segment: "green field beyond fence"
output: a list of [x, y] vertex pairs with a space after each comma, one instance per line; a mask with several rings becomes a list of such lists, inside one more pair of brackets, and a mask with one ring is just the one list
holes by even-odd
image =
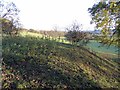
[[120, 48], [116, 47], [112, 45], [108, 47], [109, 46], [104, 45], [106, 46], [102, 46], [102, 44], [94, 40], [91, 40], [90, 43], [87, 44], [87, 48], [88, 47], [93, 50], [97, 52], [105, 53], [112, 54], [118, 54], [118, 50], [120, 50]]

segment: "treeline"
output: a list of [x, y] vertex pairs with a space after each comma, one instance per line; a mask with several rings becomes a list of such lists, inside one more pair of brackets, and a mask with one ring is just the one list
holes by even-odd
[[46, 31], [48, 30], [41, 30], [37, 31], [39, 30], [29, 29], [21, 28], [19, 31], [21, 32], [26, 31], [35, 33], [44, 35], [45, 36], [49, 36], [54, 38], [63, 37], [64, 37], [67, 32], [63, 31], [58, 31], [52, 30]]
[[44, 30], [38, 30], [40, 31], [33, 29], [20, 28], [19, 31], [20, 32], [25, 32], [23, 31], [28, 32], [29, 32], [45, 35], [43, 36], [48, 36], [56, 38], [60, 36], [60, 37], [64, 37], [67, 32], [63, 31], [59, 31], [49, 30], [50, 31]]

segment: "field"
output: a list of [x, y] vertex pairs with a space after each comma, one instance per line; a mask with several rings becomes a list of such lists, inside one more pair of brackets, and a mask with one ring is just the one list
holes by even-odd
[[[118, 55], [118, 47], [112, 46], [114, 45], [109, 46], [109, 47], [104, 45], [103, 47], [102, 44], [101, 44], [98, 42], [94, 40], [89, 40], [91, 41], [87, 44], [87, 48], [88, 48], [96, 52], [103, 53], [111, 54], [114, 55]], [[43, 36], [43, 34], [41, 34], [29, 32], [23, 31], [25, 32], [20, 32], [20, 35], [24, 37], [25, 36], [39, 37], [42, 38]], [[61, 42], [68, 43], [70, 44], [70, 42], [66, 40], [66, 38], [62, 36], [60, 40], [57, 41]], [[52, 40], [52, 37], [50, 37], [51, 38]], [[58, 37], [57, 36], [57, 38], [58, 38]], [[54, 39], [55, 38], [53, 38], [53, 39]], [[120, 49], [120, 48], [119, 47], [119, 49]]]
[[116, 47], [112, 45], [108, 47], [107, 45], [101, 46], [103, 45], [98, 42], [94, 40], [91, 40], [90, 43], [87, 44], [87, 46], [95, 51], [102, 53], [106, 53], [116, 55], [114, 54], [118, 54], [118, 47]]
[[117, 62], [113, 59], [119, 58], [115, 56], [113, 57], [109, 57], [108, 58], [109, 54], [108, 52], [107, 57], [103, 54], [92, 51], [87, 48], [79, 46], [76, 46], [71, 44], [66, 41], [61, 41], [53, 39], [47, 39], [42, 38], [42, 35], [28, 34], [30, 35], [11, 36], [7, 36], [2, 38], [2, 52], [3, 56], [2, 69], [2, 84], [3, 88], [10, 88], [14, 89], [19, 88], [58, 88], [56, 89], [65, 88], [69, 88], [73, 89], [78, 88], [120, 88], [120, 82], [119, 75], [120, 71], [119, 66], [119, 62]]

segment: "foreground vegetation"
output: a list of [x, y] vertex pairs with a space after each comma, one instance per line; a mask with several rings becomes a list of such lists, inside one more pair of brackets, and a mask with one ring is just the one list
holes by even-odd
[[[2, 38], [2, 44], [0, 48], [2, 47], [2, 54], [3, 58], [2, 67], [2, 77], [0, 80], [0, 82], [2, 78], [2, 86], [4, 88], [9, 88], [13, 89], [20, 88], [46, 88], [44, 87], [51, 88], [120, 88], [120, 82], [119, 75], [120, 71], [118, 57], [116, 56], [112, 57], [108, 57], [112, 55], [106, 54], [96, 53], [85, 48], [85, 47], [73, 45], [69, 43], [68, 44], [66, 43], [56, 42], [57, 40], [55, 39], [50, 37], [49, 38], [43, 37], [44, 38], [39, 37], [39, 34], [36, 34], [37, 37], [25, 36], [27, 37], [19, 36], [14, 36], [18, 34], [19, 27], [21, 27], [18, 16], [19, 11], [16, 6], [13, 2], [6, 4], [8, 3], [5, 4], [4, 0], [0, 2], [1, 7], [0, 9], [1, 13], [0, 18], [0, 20], [2, 24], [2, 31], [6, 36]], [[91, 13], [92, 18], [92, 22], [95, 22], [98, 29], [101, 28], [102, 30], [102, 34], [105, 36], [100, 39], [102, 39], [102, 43], [111, 45], [117, 43], [116, 45], [120, 46], [119, 45], [118, 43], [120, 34], [119, 29], [120, 31], [119, 17], [118, 19], [119, 13], [119, 6], [120, 2], [109, 2], [108, 0], [104, 3], [100, 2], [89, 9], [89, 13]], [[74, 26], [71, 33], [71, 28], [69, 29], [70, 33], [69, 33], [67, 38], [68, 40], [76, 43], [87, 38], [85, 34], [79, 33], [79, 35], [78, 36], [78, 32], [72, 33], [75, 29], [79, 31], [78, 25], [74, 30]], [[52, 33], [51, 31], [49, 32], [50, 36], [55, 36], [55, 38], [58, 36], [63, 36], [65, 34], [63, 33], [59, 34], [61, 35], [56, 35], [56, 32]], [[42, 32], [40, 32], [45, 34], [46, 37], [49, 34]], [[112, 35], [111, 31], [111, 30], [115, 29]], [[118, 38], [116, 38], [117, 32], [118, 34]], [[113, 26], [113, 28], [109, 27]], [[28, 34], [32, 35], [32, 33]], [[60, 37], [59, 38], [60, 41]]]
[[54, 40], [42, 39], [44, 38], [27, 36], [26, 37], [20, 36], [5, 36], [7, 37], [3, 37], [2, 44], [3, 51], [2, 74], [2, 87], [5, 88], [57, 88], [107, 88], [120, 88], [120, 83], [119, 74], [120, 72], [119, 67], [119, 63], [112, 60], [112, 57], [111, 59], [101, 55], [98, 53], [94, 54], [96, 53], [91, 52], [87, 49], [79, 46], [74, 46], [74, 45], [57, 42]]

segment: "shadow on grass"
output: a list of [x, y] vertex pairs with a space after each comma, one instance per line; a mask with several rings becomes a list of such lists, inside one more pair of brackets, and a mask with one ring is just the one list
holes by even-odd
[[[66, 55], [70, 56], [72, 56], [71, 57], [67, 57], [70, 59], [69, 60], [75, 61], [76, 59], [76, 61], [81, 60], [85, 60], [81, 62], [88, 62], [89, 63], [94, 62], [94, 64], [97, 64], [97, 62], [100, 66], [101, 64], [106, 66], [106, 65], [110, 66], [114, 68], [114, 66], [111, 62], [111, 61], [105, 58], [100, 55], [97, 54], [99, 53], [92, 51], [92, 52], [88, 49], [81, 46], [76, 46], [69, 44], [62, 43], [58, 43], [58, 45], [60, 45], [64, 47], [67, 47], [63, 49], [63, 52], [66, 48], [66, 52], [67, 54], [64, 53], [62, 56], [65, 56], [63, 55], [67, 56]], [[74, 57], [73, 60], [71, 59], [73, 58], [70, 58], [73, 56]], [[97, 69], [97, 67], [99, 65], [95, 65]], [[76, 52], [79, 52], [77, 55]], [[71, 55], [69, 55], [70, 53]]]
[[[107, 76], [109, 78], [115, 78], [118, 82], [119, 80], [119, 75], [120, 71], [119, 66], [119, 58], [117, 57], [116, 56], [116, 61], [112, 58], [107, 58], [111, 56], [108, 55], [107, 57], [104, 57], [100, 54], [93, 51], [93, 52], [89, 50], [86, 48], [79, 46], [75, 46], [62, 43], [63, 44], [59, 44], [63, 46], [63, 47], [67, 47], [62, 50], [67, 52], [65, 52], [65, 53], [60, 56], [66, 57], [69, 59], [66, 59], [77, 63], [81, 63], [85, 65], [86, 65], [93, 70], [98, 74], [102, 76], [106, 76], [105, 77]], [[71, 51], [70, 48], [73, 48]], [[114, 59], [115, 59], [115, 58], [114, 56]], [[77, 53], [78, 52], [80, 53]], [[70, 56], [72, 57], [69, 57]]]
[[[6, 65], [6, 67], [13, 67], [11, 68], [15, 71], [11, 72], [12, 73], [15, 75], [18, 75], [19, 79], [17, 78], [11, 78], [11, 82], [9, 81], [4, 82], [3, 80], [3, 84], [8, 83], [9, 83], [10, 86], [8, 87], [15, 88], [21, 85], [21, 87], [26, 88], [91, 88], [100, 87], [93, 82], [87, 79], [85, 73], [84, 75], [82, 69], [80, 69], [80, 73], [79, 71], [78, 75], [73, 75], [73, 76], [68, 73], [70, 72], [66, 73], [60, 70], [55, 69], [49, 65], [45, 62], [40, 64], [38, 60], [33, 57], [35, 59], [31, 60], [29, 60], [33, 58], [31, 56], [30, 59], [26, 59], [25, 61], [17, 61], [15, 60], [11, 62], [6, 61], [11, 59], [8, 57], [7, 60], [5, 60], [4, 58], [4, 61]], [[14, 82], [14, 87], [13, 85]]]
[[[78, 46], [77, 50], [81, 50], [81, 54], [79, 51], [80, 54], [75, 53], [76, 51], [76, 49], [72, 49], [73, 46], [71, 45], [51, 41], [47, 40], [43, 40], [39, 38], [25, 37], [7, 37], [3, 39], [3, 88], [98, 88], [101, 86], [88, 78], [87, 73], [86, 75], [83, 71], [83, 69], [79, 68], [76, 72], [73, 70], [71, 69], [75, 68], [72, 64], [74, 59], [75, 60], [77, 61], [82, 60], [79, 62], [84, 63], [82, 62], [87, 63], [94, 64], [96, 68], [98, 66], [93, 63], [95, 62], [91, 62], [92, 59], [85, 61], [85, 60], [89, 59], [89, 56], [90, 54], [87, 56], [85, 55], [84, 50], [86, 51], [83, 47], [79, 48]], [[62, 64], [61, 65], [62, 61], [61, 59], [61, 62], [58, 57], [62, 57], [64, 61], [65, 62]], [[64, 60], [68, 60], [70, 62], [67, 64], [65, 64], [66, 61]], [[101, 58], [91, 53], [93, 55], [98, 58], [101, 59]], [[58, 60], [56, 59], [54, 63], [54, 58], [58, 58]], [[62, 50], [60, 47], [61, 45], [63, 48]], [[90, 53], [91, 52], [87, 51], [87, 53]]]

